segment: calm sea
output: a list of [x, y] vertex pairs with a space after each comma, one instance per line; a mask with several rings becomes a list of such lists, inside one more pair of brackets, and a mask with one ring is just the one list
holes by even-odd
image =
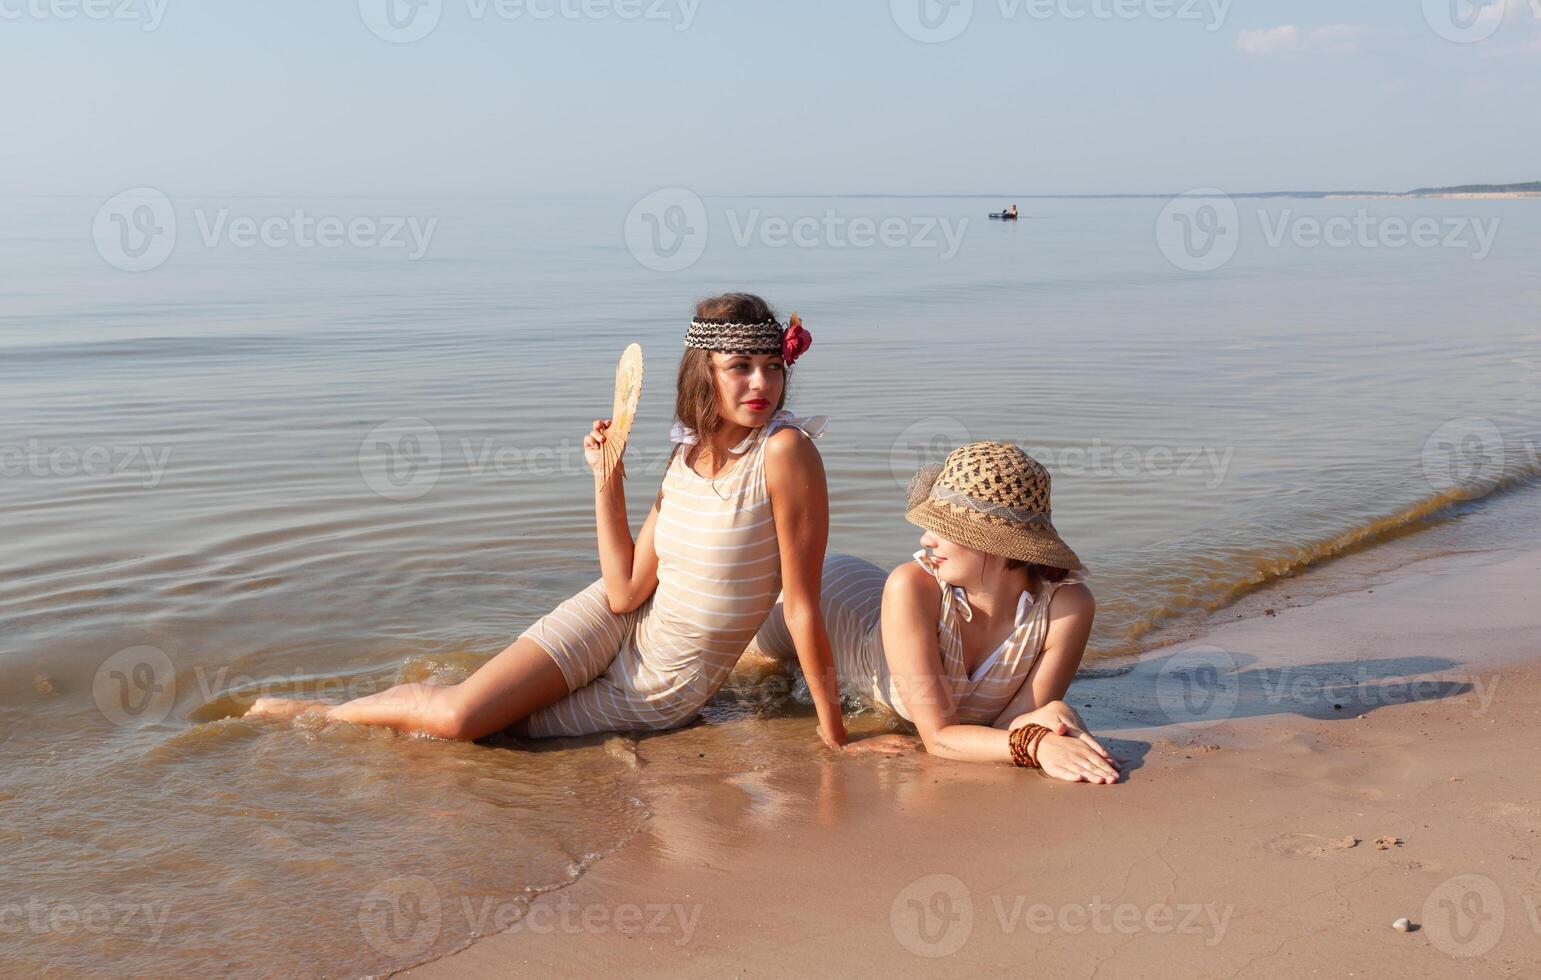
[[[649, 370], [628, 461], [630, 503], [639, 522], [661, 476], [681, 335], [696, 298], [734, 288], [763, 293], [783, 315], [800, 312], [816, 343], [792, 375], [792, 410], [831, 419], [821, 444], [832, 500], [831, 548], [890, 565], [906, 560], [919, 532], [902, 520], [903, 484], [917, 467], [974, 438], [1015, 440], [1052, 470], [1055, 524], [1090, 566], [1100, 609], [1091, 656], [1110, 663], [1264, 581], [1452, 513], [1449, 505], [1528, 484], [1537, 474], [1541, 425], [1541, 200], [1022, 200], [1017, 223], [986, 220], [1009, 200], [852, 198], [470, 199], [175, 197], [138, 194], [122, 199], [5, 199], [0, 264], [0, 874], [21, 915], [0, 904], [0, 956], [24, 972], [360, 973], [402, 967], [463, 943], [479, 926], [447, 911], [459, 895], [494, 895], [518, 902], [566, 883], [645, 827], [656, 804], [628, 739], [492, 748], [229, 720], [257, 690], [357, 694], [405, 678], [461, 676], [598, 574], [582, 435], [607, 409], [615, 361], [628, 342], [643, 344]], [[745, 677], [708, 709], [707, 725], [673, 737], [700, 746], [716, 779], [768, 762], [741, 739], [752, 725], [811, 740], [802, 710]], [[405, 895], [445, 905], [430, 932], [401, 931], [384, 912]]]

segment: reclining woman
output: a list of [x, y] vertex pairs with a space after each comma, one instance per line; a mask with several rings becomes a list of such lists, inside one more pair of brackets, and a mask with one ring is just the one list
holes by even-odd
[[287, 717], [324, 708], [325, 718], [450, 739], [476, 740], [511, 727], [514, 734], [530, 737], [574, 736], [600, 732], [669, 729], [687, 724], [727, 680], [736, 662], [782, 593], [784, 629], [809, 680], [822, 738], [833, 747], [846, 743], [831, 655], [818, 600], [828, 525], [827, 485], [820, 455], [811, 441], [822, 433], [822, 420], [804, 421], [785, 411], [787, 369], [812, 341], [799, 322], [785, 328], [762, 298], [734, 292], [698, 303], [678, 372], [674, 449], [659, 493], [634, 542], [629, 529], [621, 465], [607, 484], [599, 480], [607, 420], [598, 420], [584, 442], [586, 458], [596, 475], [595, 507], [602, 577], [536, 623], [463, 682], [452, 686], [407, 684], [331, 707], [312, 700], [259, 698], [248, 714]]
[[[959, 761], [1014, 763], [1069, 782], [1112, 783], [1118, 779], [1117, 762], [1087, 733], [1080, 715], [1062, 701], [1081, 661], [1096, 609], [1080, 560], [1058, 535], [1050, 520], [1050, 475], [1039, 463], [1009, 442], [974, 442], [953, 451], [942, 465], [922, 469], [910, 484], [907, 519], [924, 530], [915, 559], [887, 573], [864, 559], [838, 554], [826, 558], [821, 601], [841, 686], [913, 723], [927, 752]], [[789, 662], [796, 647], [779, 604], [756, 637], [755, 646], [766, 656]], [[895, 739], [865, 739], [852, 746], [893, 751]]]

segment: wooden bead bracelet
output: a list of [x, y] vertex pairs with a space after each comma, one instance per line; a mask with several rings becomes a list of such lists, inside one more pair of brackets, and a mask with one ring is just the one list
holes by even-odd
[[1051, 734], [1051, 729], [1038, 724], [1030, 723], [1009, 732], [1008, 740], [1013, 762], [1018, 767], [1042, 770], [1036, 757], [1038, 745], [1046, 735]]

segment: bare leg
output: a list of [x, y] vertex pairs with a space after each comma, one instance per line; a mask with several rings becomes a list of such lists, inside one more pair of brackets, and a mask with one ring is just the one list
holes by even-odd
[[[422, 733], [446, 739], [476, 740], [499, 731], [569, 694], [566, 680], [549, 653], [532, 640], [520, 638], [460, 684], [452, 686], [407, 684], [326, 709], [327, 719], [388, 727], [407, 733]], [[321, 706], [316, 702], [287, 699], [260, 699], [248, 715], [291, 717]]]

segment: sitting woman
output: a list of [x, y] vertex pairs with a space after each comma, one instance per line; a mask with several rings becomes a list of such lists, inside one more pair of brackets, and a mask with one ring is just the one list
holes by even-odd
[[746, 294], [729, 294], [701, 302], [685, 338], [676, 394], [675, 446], [658, 495], [634, 542], [629, 529], [621, 466], [607, 483], [600, 479], [607, 420], [598, 420], [584, 442], [587, 463], [595, 470], [595, 508], [602, 577], [554, 610], [457, 686], [408, 684], [335, 706], [294, 699], [260, 698], [248, 714], [287, 717], [323, 708], [326, 718], [451, 739], [478, 739], [508, 728], [525, 737], [573, 736], [600, 732], [669, 729], [687, 724], [721, 686], [781, 593], [796, 655], [809, 679], [823, 739], [834, 747], [846, 743], [830, 651], [817, 600], [828, 526], [827, 488], [821, 458], [812, 441], [823, 429], [781, 411], [787, 395], [787, 368], [812, 342], [798, 322], [784, 327], [761, 298]]
[[[914, 560], [887, 574], [868, 561], [843, 554], [826, 558], [821, 601], [842, 687], [914, 724], [927, 751], [952, 760], [1016, 764], [1068, 781], [1112, 783], [1118, 779], [1117, 763], [1086, 731], [1080, 716], [1062, 701], [1082, 659], [1096, 607], [1079, 560], [1050, 523], [1050, 475], [1039, 463], [1010, 443], [976, 442], [953, 451], [941, 466], [924, 468], [910, 484], [907, 519], [925, 530]], [[794, 646], [779, 605], [755, 638], [759, 652], [784, 662], [792, 659]], [[852, 747], [880, 747], [870, 738]]]

